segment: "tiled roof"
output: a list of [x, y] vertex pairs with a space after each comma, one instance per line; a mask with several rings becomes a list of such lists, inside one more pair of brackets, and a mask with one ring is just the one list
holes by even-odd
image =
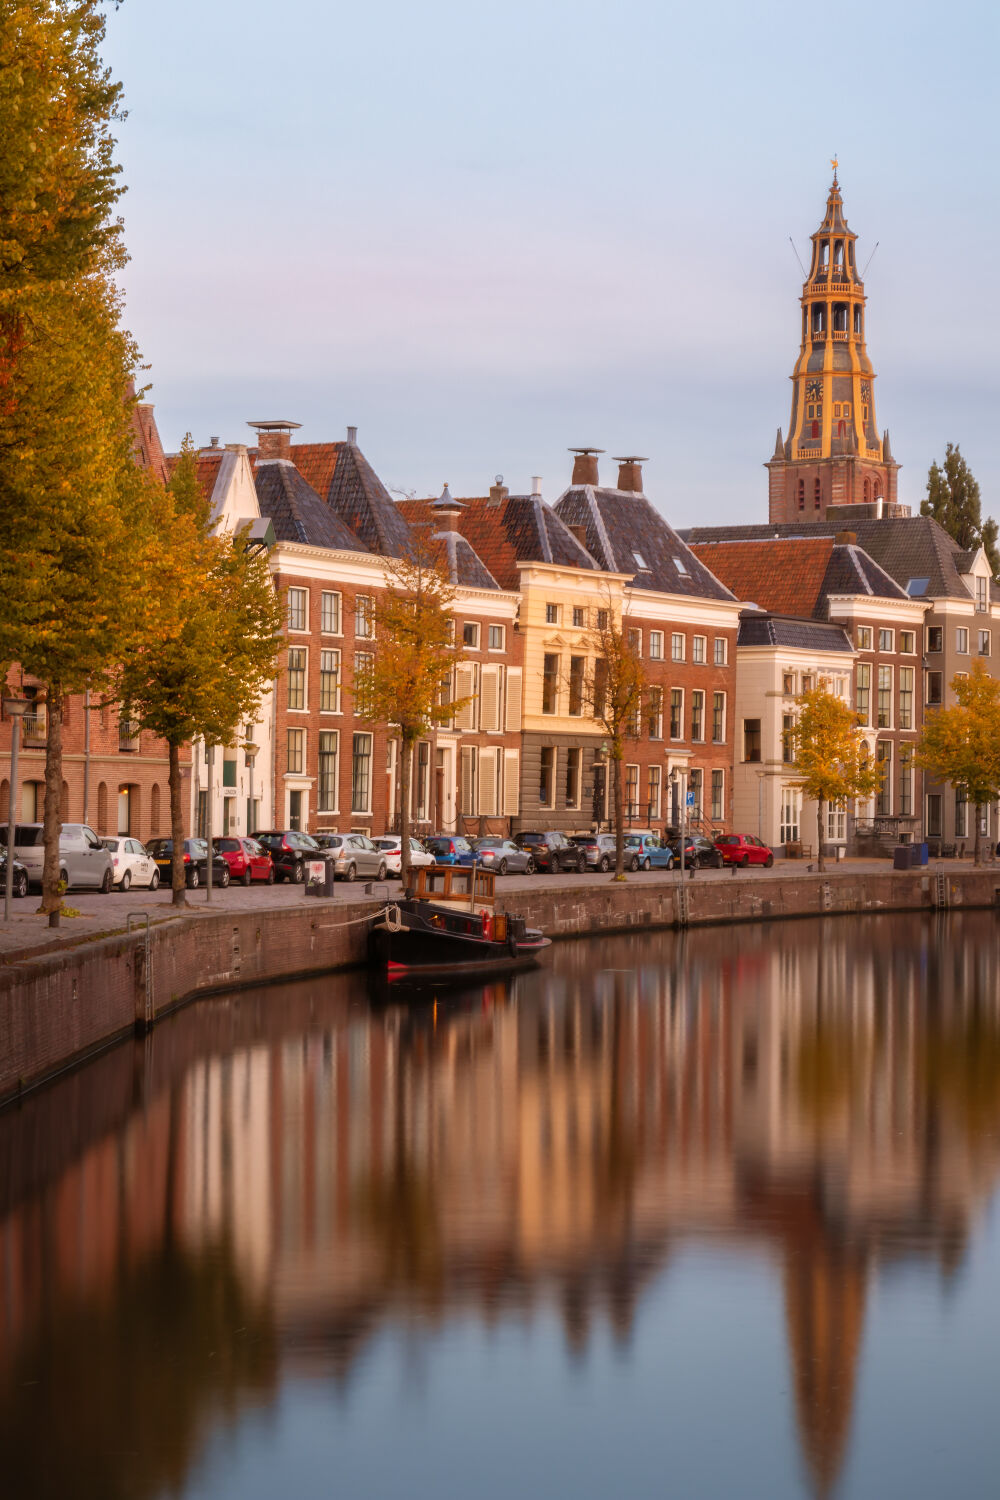
[[[140, 467], [154, 474], [165, 486], [169, 481], [170, 473], [155, 419], [153, 405], [148, 403], [135, 403], [131, 409], [131, 421], [136, 461]], [[130, 384], [129, 395], [134, 397], [134, 387]]]
[[322, 497], [326, 496], [334, 476], [340, 453], [348, 444], [339, 441], [335, 442], [290, 445], [290, 457], [303, 476], [316, 492]]
[[[597, 564], [556, 513], [538, 496], [511, 496], [495, 501], [489, 497], [463, 497], [455, 524], [502, 589], [517, 589], [519, 580], [518, 563], [537, 561], [594, 570]], [[432, 519], [432, 500], [400, 502], [398, 508], [412, 524]]]
[[578, 486], [569, 488], [555, 505], [555, 512], [569, 525], [583, 525], [587, 548], [601, 568], [633, 576], [636, 586], [667, 593], [729, 601], [734, 595], [690, 549], [644, 495], [632, 491]]
[[485, 566], [468, 540], [456, 530], [434, 532], [431, 538], [436, 563], [448, 576], [453, 585], [473, 588], [499, 590], [499, 584]]
[[[409, 543], [409, 528], [398, 507], [358, 447], [350, 443], [341, 443], [327, 487], [315, 486], [323, 499], [369, 550], [384, 556], [404, 556]], [[319, 478], [323, 467], [318, 457], [315, 461]], [[292, 445], [292, 458], [298, 463], [296, 445]]]
[[777, 646], [814, 651], [853, 653], [852, 643], [842, 627], [828, 623], [755, 611], [746, 611], [741, 614], [737, 640], [738, 646]]
[[861, 548], [848, 544], [835, 544], [831, 536], [818, 536], [692, 544], [691, 550], [742, 600], [757, 604], [760, 608], [784, 614], [825, 619], [828, 611], [827, 600], [831, 593], [906, 599], [906, 594]]
[[290, 461], [279, 459], [258, 462], [255, 472], [255, 483], [261, 515], [270, 518], [278, 540], [359, 552], [368, 550], [321, 499]]
[[690, 528], [684, 533], [690, 543], [764, 539], [774, 537], [831, 535], [849, 530], [856, 535], [858, 545], [905, 591], [911, 578], [927, 578], [926, 597], [968, 597], [969, 593], [960, 571], [966, 554], [932, 517], [914, 516], [855, 520], [846, 523], [832, 520], [814, 523], [771, 523], [743, 526]]

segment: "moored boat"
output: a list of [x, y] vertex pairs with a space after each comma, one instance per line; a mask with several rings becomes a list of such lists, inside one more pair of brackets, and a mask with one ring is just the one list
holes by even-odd
[[495, 873], [477, 867], [435, 866], [415, 871], [415, 891], [387, 908], [373, 923], [370, 940], [372, 961], [390, 979], [459, 979], [476, 974], [505, 972], [532, 965], [551, 942], [540, 930], [528, 927], [523, 916], [495, 910]]

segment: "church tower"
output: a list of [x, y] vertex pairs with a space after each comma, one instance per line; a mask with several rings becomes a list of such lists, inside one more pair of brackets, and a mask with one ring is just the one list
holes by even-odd
[[812, 237], [812, 260], [801, 298], [801, 350], [792, 375], [793, 389], [789, 437], [785, 441], [779, 428], [774, 453], [769, 462], [769, 519], [773, 522], [818, 521], [839, 516], [841, 506], [869, 506], [868, 515], [885, 514], [896, 504], [898, 467], [891, 454], [888, 431], [879, 439], [874, 402], [874, 374], [865, 343], [865, 291], [856, 264], [856, 236], [846, 225], [835, 163], [824, 219]]

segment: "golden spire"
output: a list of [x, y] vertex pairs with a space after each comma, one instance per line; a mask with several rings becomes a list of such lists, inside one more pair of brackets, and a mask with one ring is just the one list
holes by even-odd
[[837, 179], [837, 173], [839, 162], [836, 156], [831, 159], [831, 165], [833, 169], [834, 176], [833, 179], [833, 185], [835, 188], [838, 184]]

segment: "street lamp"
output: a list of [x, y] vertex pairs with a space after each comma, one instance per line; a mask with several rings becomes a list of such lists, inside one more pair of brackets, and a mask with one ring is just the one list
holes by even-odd
[[244, 753], [249, 774], [249, 789], [247, 823], [247, 836], [252, 836], [254, 832], [254, 789], [253, 785], [254, 765], [256, 757], [259, 752], [260, 747], [248, 737], [243, 743], [241, 747]]
[[670, 772], [670, 779], [672, 786], [678, 791], [677, 802], [679, 814], [680, 872], [680, 877], [683, 881], [685, 866], [685, 795], [682, 785], [682, 778], [678, 767], [674, 766]]
[[21, 721], [32, 706], [29, 700], [23, 698], [7, 697], [2, 700], [4, 716], [11, 720], [11, 762], [8, 807], [4, 901], [4, 923], [9, 922], [12, 892], [16, 825], [16, 810], [19, 800], [18, 759]]
[[213, 883], [213, 859], [212, 836], [213, 810], [213, 796], [214, 744], [207, 744], [206, 750], [207, 793], [206, 802], [206, 838], [207, 848], [206, 871], [206, 901], [211, 903]]

